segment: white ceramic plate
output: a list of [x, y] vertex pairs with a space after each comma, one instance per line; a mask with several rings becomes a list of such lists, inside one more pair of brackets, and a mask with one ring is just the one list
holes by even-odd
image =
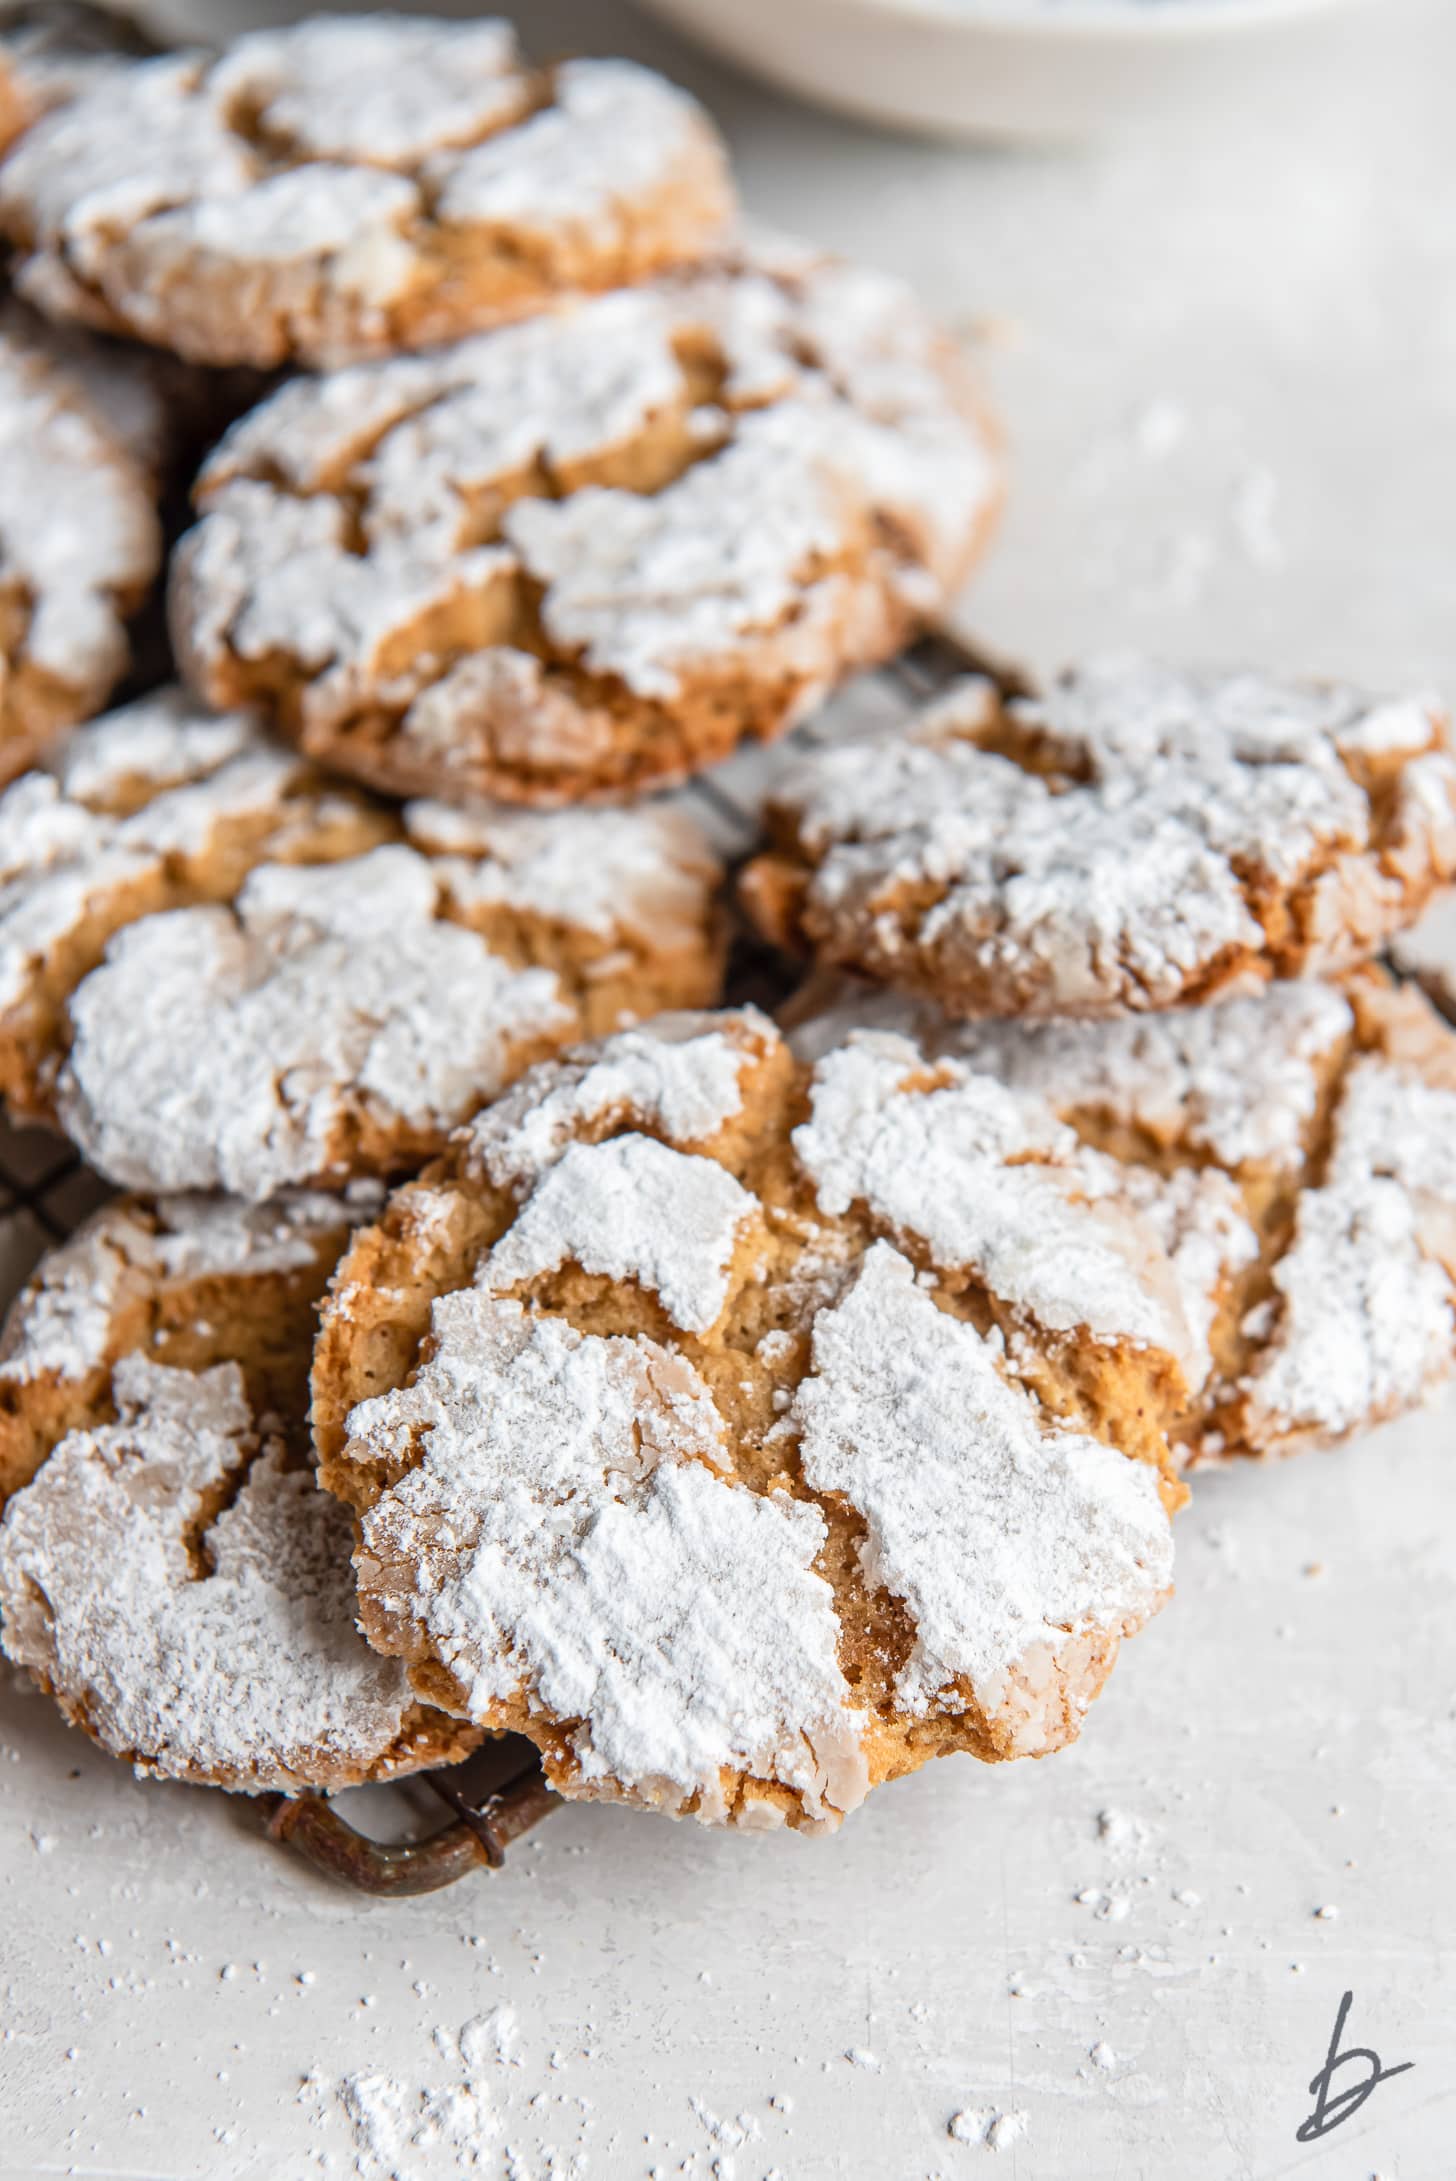
[[1004, 138], [1062, 138], [1104, 133], [1172, 106], [1237, 92], [1250, 70], [1294, 64], [1316, 21], [1357, 0], [771, 0], [644, 0], [651, 10], [742, 67], [804, 97], [865, 117], [937, 133]]

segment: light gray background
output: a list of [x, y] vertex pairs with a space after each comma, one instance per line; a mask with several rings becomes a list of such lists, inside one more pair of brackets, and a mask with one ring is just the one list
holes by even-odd
[[[356, 2170], [339, 2079], [377, 2069], [413, 2092], [462, 2079], [434, 2035], [503, 2005], [515, 2010], [515, 2064], [489, 2063], [479, 2089], [498, 2119], [479, 2170], [517, 2177], [718, 2174], [721, 2181], [1007, 2176], [1012, 2181], [1442, 2181], [1452, 2173], [1456, 2046], [1452, 1420], [1449, 1408], [1329, 1456], [1207, 1480], [1181, 1525], [1179, 1597], [1124, 1658], [1080, 1748], [1047, 1764], [991, 1772], [957, 1759], [883, 1793], [833, 1841], [739, 1840], [593, 1808], [558, 1816], [505, 1870], [420, 1904], [361, 1906], [263, 1844], [245, 1804], [134, 1782], [7, 1681], [0, 1691], [0, 2173], [235, 2177], [264, 2181]], [[1442, 0], [1385, 0], [1278, 84], [1252, 82], [1242, 103], [1095, 153], [987, 155], [894, 139], [803, 111], [720, 72], [624, 6], [586, 0], [519, 11], [533, 45], [635, 52], [692, 82], [728, 128], [754, 213], [900, 269], [975, 338], [1010, 435], [1013, 489], [1004, 531], [966, 610], [980, 636], [1049, 666], [1083, 647], [1122, 643], [1456, 687], [1456, 130], [1456, 13]], [[1301, 2150], [1294, 2136], [1344, 1988], [1357, 1994], [1351, 2033], [1414, 2065], [1327, 2142]], [[967, 2106], [1025, 2112], [1025, 2133], [1001, 2153], [951, 2140], [946, 2123]], [[198, 31], [291, 15], [291, 7], [174, 6], [166, 13]], [[461, 2170], [439, 2149], [396, 2162], [409, 2181]]]

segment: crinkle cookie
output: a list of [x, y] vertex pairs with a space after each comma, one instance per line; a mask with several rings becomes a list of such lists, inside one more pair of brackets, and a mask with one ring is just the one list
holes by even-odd
[[884, 658], [958, 587], [983, 539], [998, 493], [995, 455], [953, 349], [894, 280], [783, 247], [643, 288], [578, 302], [439, 352], [291, 382], [236, 426], [201, 473], [201, 520], [175, 556], [171, 599], [174, 636], [185, 675], [213, 704], [263, 704], [308, 752], [390, 791], [543, 803], [614, 797], [680, 778], [789, 725], [848, 670]]
[[1046, 1105], [892, 1038], [854, 1040], [802, 1067], [767, 1020], [751, 1011], [664, 1018], [540, 1066], [459, 1134], [446, 1158], [396, 1195], [341, 1263], [325, 1313], [314, 1370], [314, 1426], [324, 1482], [358, 1509], [360, 1624], [378, 1649], [408, 1659], [418, 1692], [481, 1725], [529, 1734], [562, 1791], [750, 1826], [832, 1825], [877, 1783], [957, 1748], [990, 1760], [1048, 1752], [1074, 1737], [1119, 1648], [1169, 1593], [1173, 1483], [1157, 1416], [1183, 1396], [1186, 1335], [1170, 1267], [1145, 1223]]
[[1419, 1404], [1456, 1372], [1456, 1036], [1417, 991], [1365, 970], [1339, 986], [1310, 979], [1203, 1008], [1108, 1022], [950, 1022], [928, 1005], [844, 980], [821, 979], [793, 1003], [795, 1048], [806, 1057], [871, 1028], [909, 1036], [929, 1065], [951, 1058], [1020, 1092], [1044, 1096], [1090, 1150], [1123, 1163], [1129, 1191], [1158, 1229], [1178, 1273], [1186, 1318], [1201, 1344], [1193, 1401], [1171, 1429], [1184, 1460], [1283, 1453], [1334, 1442]]
[[1002, 700], [987, 681], [970, 680], [905, 728], [813, 750], [787, 767], [769, 794], [771, 848], [745, 872], [744, 899], [759, 928], [781, 945], [932, 998], [952, 1015], [1095, 1016], [1173, 1008], [1273, 979], [1332, 973], [1366, 960], [1456, 873], [1456, 767], [1443, 714], [1426, 698], [1373, 699], [1343, 688], [1242, 674], [1200, 677], [1125, 658], [1070, 673], [1042, 698]]
[[723, 954], [714, 858], [697, 826], [677, 808], [546, 816], [415, 803], [398, 812], [327, 782], [243, 715], [206, 716], [174, 690], [75, 731], [49, 763], [0, 797], [0, 1086], [14, 1112], [58, 1119], [95, 1167], [124, 1186], [162, 1190], [215, 1187], [258, 1200], [286, 1186], [404, 1170], [441, 1148], [449, 1131], [544, 1052], [661, 1007], [716, 998]]
[[24, 4], [8, 8], [0, 20], [0, 83], [8, 100], [9, 128], [0, 134], [0, 150], [42, 115], [111, 79], [131, 62], [155, 56], [165, 48], [134, 16], [94, 0], [24, 0]]
[[509, 24], [398, 15], [313, 19], [243, 37], [217, 60], [190, 53], [139, 63], [31, 127], [0, 173], [0, 221], [18, 253], [16, 286], [48, 313], [150, 341], [204, 364], [321, 364], [420, 347], [533, 312], [564, 291], [610, 288], [697, 256], [732, 216], [733, 195], [719, 138], [695, 101], [651, 72], [618, 60], [577, 60], [543, 71], [523, 63]]
[[318, 1487], [307, 1453], [306, 1394], [316, 1301], [361, 1204], [294, 1193], [264, 1211], [219, 1199], [123, 1200], [108, 1207], [43, 1264], [9, 1316], [0, 1350], [0, 1492], [9, 1496], [0, 1533], [0, 1601], [4, 1648], [100, 1745], [145, 1773], [249, 1791], [338, 1788], [459, 1759], [478, 1734], [416, 1699], [403, 1669], [368, 1649], [356, 1630], [349, 1514]]
[[134, 375], [97, 357], [85, 370], [29, 330], [21, 313], [0, 314], [0, 782], [13, 778], [59, 730], [96, 712], [128, 665], [127, 617], [140, 606], [161, 563], [162, 539]]

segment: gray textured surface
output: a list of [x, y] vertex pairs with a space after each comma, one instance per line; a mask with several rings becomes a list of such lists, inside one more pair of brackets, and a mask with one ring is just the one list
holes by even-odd
[[[883, 1793], [832, 1842], [741, 1841], [589, 1808], [556, 1818], [504, 1871], [417, 1905], [361, 1906], [264, 1846], [244, 1805], [132, 1781], [7, 1682], [0, 1690], [1, 2171], [275, 2180], [355, 2169], [338, 2079], [375, 2069], [413, 2090], [461, 2080], [432, 2035], [502, 2005], [516, 2011], [519, 2065], [486, 2064], [482, 2090], [499, 2118], [478, 2170], [516, 2175], [922, 2178], [1004, 2174], [1016, 2181], [1442, 2181], [1449, 2174], [1456, 2030], [1451, 1409], [1320, 1459], [1206, 1480], [1180, 1530], [1180, 1596], [1124, 1658], [1080, 1748], [1048, 1764], [990, 1773], [959, 1759]], [[1448, 125], [1456, 20], [1441, 0], [1391, 0], [1334, 44], [1300, 95], [1263, 89], [1173, 138], [1079, 156], [984, 157], [859, 132], [728, 80], [622, 6], [549, 3], [521, 12], [534, 44], [632, 50], [683, 72], [725, 117], [756, 213], [899, 267], [970, 326], [1012, 434], [1013, 495], [1001, 543], [967, 604], [976, 631], [1047, 666], [1081, 646], [1123, 643], [1456, 686], [1456, 138]], [[1351, 2037], [1414, 2065], [1322, 2144], [1295, 2143], [1343, 1989], [1352, 1987]], [[980, 2106], [1026, 2113], [1025, 2134], [1000, 2154], [950, 2139], [950, 2116]], [[437, 2145], [394, 2162], [410, 2181], [463, 2170]], [[190, 25], [264, 19], [263, 8], [173, 6]]]

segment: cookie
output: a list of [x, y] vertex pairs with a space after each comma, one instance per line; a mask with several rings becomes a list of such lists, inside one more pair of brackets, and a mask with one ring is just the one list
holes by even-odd
[[1389, 948], [1390, 961], [1401, 976], [1417, 980], [1445, 1019], [1456, 1024], [1456, 893], [1441, 895], [1415, 926], [1397, 936]]
[[851, 1040], [808, 1069], [762, 1015], [748, 1010], [661, 1019], [539, 1067], [459, 1134], [444, 1160], [399, 1192], [342, 1261], [324, 1315], [314, 1369], [314, 1428], [324, 1482], [358, 1509], [360, 1625], [378, 1649], [408, 1659], [418, 1692], [483, 1724], [529, 1734], [561, 1791], [755, 1827], [832, 1825], [878, 1783], [958, 1748], [990, 1760], [1047, 1752], [1074, 1737], [1118, 1650], [1168, 1594], [1176, 1484], [1162, 1472], [1158, 1411], [1181, 1396], [1184, 1334], [1169, 1268], [1144, 1226], [1046, 1106], [892, 1039]]
[[124, 1186], [161, 1190], [211, 1187], [259, 1200], [287, 1186], [405, 1170], [439, 1149], [451, 1129], [543, 1053], [661, 1006], [716, 998], [724, 937], [714, 897], [719, 868], [698, 827], [677, 807], [547, 816], [415, 803], [400, 811], [338, 788], [240, 714], [206, 716], [173, 690], [75, 731], [51, 761], [0, 797], [0, 1084], [13, 1113], [59, 1120], [95, 1168]]
[[1186, 1318], [1202, 1346], [1194, 1400], [1170, 1428], [1180, 1458], [1193, 1463], [1331, 1444], [1416, 1406], [1456, 1373], [1456, 1040], [1420, 992], [1365, 970], [1339, 986], [1311, 979], [1203, 1008], [1104, 1022], [951, 1022], [927, 1005], [845, 981], [822, 980], [793, 1004], [795, 1046], [806, 1059], [858, 1032], [891, 1030], [910, 1038], [929, 1066], [950, 1057], [1022, 1094], [1043, 1095], [1091, 1151], [1116, 1159], [1177, 1268]]
[[636, 290], [578, 302], [439, 352], [291, 382], [234, 429], [201, 474], [201, 520], [177, 551], [170, 594], [174, 637], [185, 676], [213, 705], [262, 704], [310, 754], [389, 791], [543, 804], [618, 797], [681, 778], [789, 725], [850, 669], [885, 658], [958, 587], [983, 539], [998, 491], [994, 452], [954, 351], [896, 281], [780, 246]]
[[10, 55], [0, 46], [0, 153], [7, 149], [21, 133], [33, 117], [23, 80]]
[[783, 946], [928, 996], [953, 1015], [1094, 1016], [1175, 1008], [1274, 979], [1330, 974], [1361, 962], [1418, 915], [1433, 891], [1456, 875], [1456, 770], [1444, 715], [1426, 698], [1372, 699], [1342, 688], [1241, 674], [1200, 677], [1126, 658], [1072, 672], [1041, 698], [1003, 700], [987, 681], [971, 679], [904, 728], [814, 750], [788, 766], [769, 792], [770, 849], [746, 870], [743, 897], [760, 930]]
[[89, 4], [89, 0], [24, 0], [24, 4], [7, 8], [0, 29], [0, 153], [39, 118], [84, 92], [97, 89], [131, 61], [157, 55], [162, 46], [132, 17], [114, 7]]
[[[127, 617], [140, 606], [160, 565], [163, 539], [154, 501], [156, 480], [142, 448], [144, 428], [125, 367], [113, 373], [98, 361], [86, 372], [31, 332], [20, 313], [0, 315], [0, 782], [14, 778], [60, 730], [98, 710], [128, 665]], [[115, 390], [115, 403], [105, 408], [108, 388]]]
[[547, 71], [526, 66], [505, 22], [458, 23], [399, 14], [311, 20], [242, 37], [218, 59], [188, 53], [139, 63], [29, 129], [0, 174], [0, 221], [17, 252], [16, 287], [48, 313], [149, 341], [203, 364], [318, 365], [418, 348], [531, 313], [565, 291], [607, 289], [693, 258], [724, 228], [734, 205], [722, 147], [697, 103], [649, 71], [618, 60], [576, 60]]
[[349, 1515], [318, 1487], [307, 1455], [306, 1394], [315, 1304], [360, 1205], [296, 1194], [263, 1211], [216, 1199], [124, 1200], [107, 1207], [43, 1264], [7, 1320], [0, 1361], [0, 1601], [4, 1648], [99, 1745], [148, 1774], [250, 1791], [339, 1788], [462, 1758], [479, 1735], [414, 1698], [403, 1669], [368, 1650], [355, 1628]]

